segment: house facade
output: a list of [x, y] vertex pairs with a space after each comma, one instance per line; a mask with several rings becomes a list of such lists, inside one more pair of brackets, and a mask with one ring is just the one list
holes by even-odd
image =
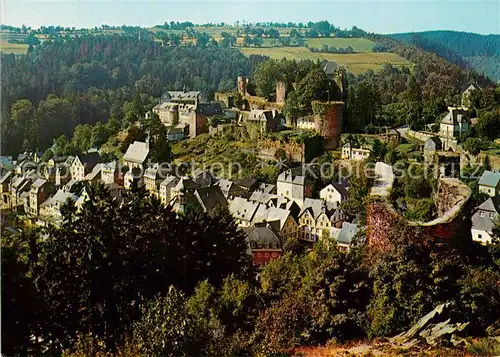
[[496, 172], [485, 170], [482, 175], [478, 183], [479, 192], [484, 193], [491, 197], [494, 197], [500, 195], [500, 172]]
[[33, 216], [38, 216], [40, 212], [40, 208], [41, 204], [47, 200], [54, 191], [54, 187], [52, 183], [44, 179], [37, 179], [31, 186], [29, 193], [29, 207], [26, 207], [26, 212]]
[[364, 160], [368, 158], [370, 154], [370, 150], [367, 148], [356, 148], [351, 145], [351, 143], [346, 143], [342, 148], [342, 156], [341, 154], [342, 159], [352, 160], [359, 161]]
[[257, 267], [265, 265], [274, 260], [279, 258], [282, 254], [281, 242], [271, 228], [267, 227], [248, 227], [242, 229], [247, 238], [247, 241], [252, 258], [253, 265]]
[[495, 197], [491, 197], [489, 198], [479, 206], [476, 209], [476, 211], [473, 215], [471, 220], [472, 222], [471, 232], [473, 240], [478, 242], [482, 244], [487, 244], [491, 243], [492, 239], [492, 233], [500, 214], [500, 195]]
[[283, 172], [278, 176], [277, 185], [277, 193], [278, 195], [295, 201], [299, 203], [303, 202], [305, 198], [312, 197], [314, 183], [307, 177], [305, 173], [296, 173], [292, 170], [288, 170]]
[[344, 202], [347, 198], [347, 191], [345, 187], [341, 184], [333, 183], [328, 185], [320, 191], [320, 198], [326, 202], [330, 207], [334, 208], [338, 208], [342, 202]]

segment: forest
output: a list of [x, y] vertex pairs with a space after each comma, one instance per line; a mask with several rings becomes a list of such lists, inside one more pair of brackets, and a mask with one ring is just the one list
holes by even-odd
[[145, 106], [153, 106], [165, 90], [181, 89], [185, 86], [192, 90], [201, 90], [209, 99], [214, 91], [232, 89], [237, 75], [250, 75], [254, 58], [246, 58], [236, 50], [210, 47], [185, 46], [179, 47], [163, 47], [151, 40], [122, 35], [110, 36], [83, 35], [77, 38], [49, 41], [37, 46], [33, 52], [20, 56], [1, 54], [2, 67], [2, 152], [13, 155], [24, 149], [44, 150], [51, 146], [53, 140], [61, 135], [72, 136], [75, 127], [80, 124], [104, 123], [114, 118], [121, 124], [126, 116], [123, 108], [139, 94]]
[[407, 44], [419, 47], [427, 51], [432, 52], [464, 68], [471, 68], [490, 77], [494, 81], [500, 81], [500, 34], [483, 35], [471, 33], [452, 31], [426, 31], [426, 32], [394, 34], [390, 36]]

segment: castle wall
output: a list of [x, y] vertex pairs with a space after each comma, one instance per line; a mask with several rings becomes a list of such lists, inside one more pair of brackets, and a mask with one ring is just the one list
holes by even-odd
[[339, 146], [340, 142], [343, 123], [343, 108], [344, 102], [324, 102], [314, 101], [312, 106], [315, 117], [315, 128], [318, 133], [324, 137], [325, 143], [325, 149], [329, 149], [331, 150], [335, 149]]

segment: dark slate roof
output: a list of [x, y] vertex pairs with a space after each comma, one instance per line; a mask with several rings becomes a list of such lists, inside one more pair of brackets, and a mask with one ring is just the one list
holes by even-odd
[[215, 102], [216, 103], [198, 103], [196, 110], [198, 114], [199, 113], [203, 114], [207, 116], [220, 115], [222, 115], [222, 108], [220, 104]]
[[497, 197], [490, 197], [480, 205], [477, 208], [477, 210], [492, 212], [497, 212], [495, 213], [500, 214], [500, 196], [495, 196]]
[[81, 155], [78, 155], [79, 160], [81, 161], [84, 166], [91, 169], [99, 163], [100, 163], [101, 159], [101, 158], [98, 152], [94, 152], [90, 153]]
[[332, 186], [343, 196], [347, 196], [348, 192], [345, 186], [341, 183], [335, 182], [331, 182]]
[[244, 178], [235, 180], [235, 183], [239, 186], [244, 188], [249, 189], [253, 187], [257, 181], [256, 179], [249, 177], [248, 178]]
[[337, 63], [333, 61], [323, 60], [321, 63], [322, 69], [324, 70], [325, 74], [330, 75], [334, 74], [338, 67]]
[[167, 93], [171, 100], [179, 100], [183, 101], [190, 100], [195, 100], [200, 96], [201, 92], [199, 91], [168, 91]]
[[219, 186], [213, 184], [213, 186], [201, 188], [195, 190], [195, 194], [200, 204], [206, 211], [212, 210], [218, 206], [227, 206], [228, 203]]
[[245, 228], [241, 228], [248, 238], [249, 242], [255, 242], [256, 244], [260, 244], [264, 247], [262, 248], [280, 249], [280, 241], [276, 234], [268, 227], [249, 227]]

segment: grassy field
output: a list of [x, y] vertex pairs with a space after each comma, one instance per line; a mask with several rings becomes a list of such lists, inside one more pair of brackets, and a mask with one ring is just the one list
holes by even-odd
[[370, 69], [377, 71], [381, 69], [385, 63], [389, 63], [397, 67], [403, 66], [412, 67], [412, 63], [394, 53], [372, 53], [336, 54], [311, 52], [309, 49], [302, 47], [285, 47], [263, 48], [255, 48], [240, 48], [240, 51], [247, 56], [254, 54], [257, 55], [265, 55], [277, 59], [287, 58], [288, 59], [310, 59], [314, 60], [318, 59], [322, 60], [325, 59], [334, 61], [343, 66], [350, 72], [356, 74], [363, 73]]
[[25, 44], [12, 44], [2, 40], [1, 42], [0, 40], [0, 51], [5, 53], [24, 54], [27, 52], [29, 46]]
[[375, 45], [375, 43], [367, 39], [361, 38], [306, 38], [307, 45], [311, 48], [322, 48], [323, 45], [333, 46], [339, 48], [345, 48], [350, 46], [357, 52], [372, 52], [372, 50]]

